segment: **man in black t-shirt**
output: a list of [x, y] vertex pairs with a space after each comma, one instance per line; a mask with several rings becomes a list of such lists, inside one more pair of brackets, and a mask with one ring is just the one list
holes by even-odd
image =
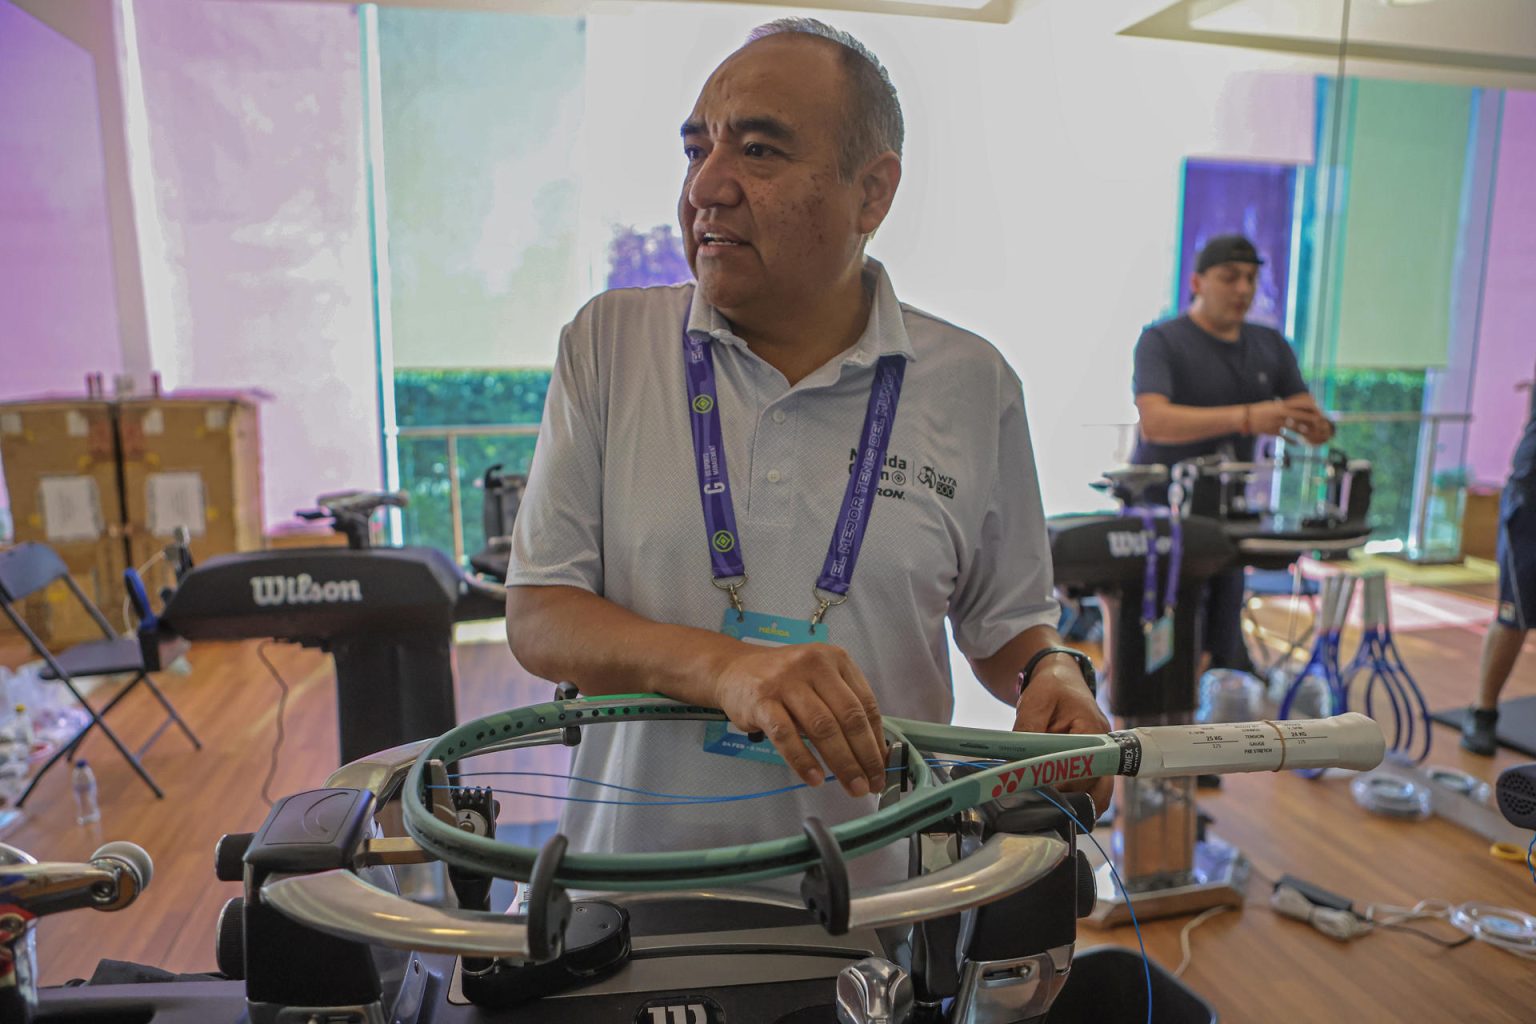
[[[1144, 329], [1135, 349], [1133, 389], [1140, 416], [1140, 435], [1132, 463], [1171, 465], [1200, 455], [1221, 454], [1239, 462], [1253, 459], [1256, 436], [1291, 431], [1312, 444], [1323, 444], [1333, 436], [1333, 426], [1309, 394], [1290, 345], [1277, 330], [1244, 321], [1255, 295], [1258, 270], [1263, 262], [1250, 240], [1236, 234], [1213, 237], [1200, 251], [1191, 283], [1193, 302], [1185, 314]], [[1244, 584], [1241, 569], [1214, 577], [1207, 588], [1204, 649], [1212, 667], [1253, 668], [1242, 642], [1240, 621]]]
[[1496, 618], [1489, 626], [1481, 659], [1479, 696], [1464, 720], [1462, 746], [1473, 753], [1490, 757], [1496, 752], [1497, 700], [1515, 665], [1528, 631], [1536, 626], [1536, 380], [1522, 385], [1532, 387], [1531, 404], [1523, 434], [1515, 451], [1511, 471], [1501, 497], [1497, 555], [1499, 567], [1499, 604]]

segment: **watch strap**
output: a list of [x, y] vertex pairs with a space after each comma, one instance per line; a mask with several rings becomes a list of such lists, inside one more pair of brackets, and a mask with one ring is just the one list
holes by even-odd
[[1081, 651], [1065, 646], [1054, 645], [1039, 650], [1031, 657], [1020, 672], [1018, 678], [1018, 694], [1020, 698], [1027, 687], [1035, 669], [1044, 658], [1056, 654], [1063, 654], [1072, 658], [1078, 665], [1090, 693], [1096, 696], [1096, 671], [1090, 658]]

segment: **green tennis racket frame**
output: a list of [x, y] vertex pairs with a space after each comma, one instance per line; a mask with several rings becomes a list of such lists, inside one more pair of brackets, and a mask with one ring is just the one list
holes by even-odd
[[[888, 717], [883, 720], [887, 740], [905, 745], [911, 790], [885, 808], [829, 829], [844, 857], [858, 857], [909, 836], [931, 824], [1005, 795], [1046, 783], [1110, 776], [1134, 770], [1140, 754], [1133, 738], [1123, 736], [1017, 733], [952, 726]], [[412, 764], [402, 792], [405, 829], [422, 847], [450, 865], [484, 875], [523, 882], [529, 881], [539, 850], [467, 833], [434, 815], [427, 780], [429, 762], [451, 763], [477, 754], [566, 740], [568, 729], [662, 720], [727, 720], [719, 709], [681, 704], [659, 695], [641, 694], [559, 700], [501, 712], [462, 724], [433, 741]], [[805, 871], [822, 861], [808, 838], [802, 835], [725, 847], [667, 852], [604, 854], [569, 852], [559, 858], [552, 881], [559, 886], [608, 891], [663, 891], [748, 883]], [[925, 762], [925, 753], [1005, 762], [950, 781], [941, 781]]]

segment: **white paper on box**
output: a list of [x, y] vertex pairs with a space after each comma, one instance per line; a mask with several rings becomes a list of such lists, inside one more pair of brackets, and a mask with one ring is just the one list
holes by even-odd
[[200, 474], [196, 472], [169, 472], [148, 475], [146, 482], [147, 525], [152, 535], [171, 536], [177, 527], [185, 527], [192, 537], [202, 537], [206, 530], [204, 489]]
[[19, 435], [23, 433], [22, 416], [18, 413], [2, 413], [0, 417], [0, 434], [7, 435]]
[[64, 541], [94, 540], [101, 537], [104, 529], [99, 492], [95, 478], [90, 476], [43, 476], [39, 482], [39, 502], [43, 515], [46, 539], [51, 542]]
[[225, 430], [228, 424], [229, 414], [227, 409], [222, 407], [211, 407], [205, 410], [205, 429], [211, 432]]
[[142, 419], [142, 433], [147, 436], [164, 434], [164, 417], [160, 409], [154, 408], [145, 413]]
[[74, 410], [67, 410], [66, 415], [66, 427], [67, 435], [73, 437], [84, 437], [89, 435], [89, 422], [85, 416]]

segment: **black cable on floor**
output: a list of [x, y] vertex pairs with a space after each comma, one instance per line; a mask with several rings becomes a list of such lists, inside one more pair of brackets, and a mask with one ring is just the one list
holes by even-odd
[[289, 686], [265, 653], [265, 648], [276, 641], [265, 640], [258, 645], [256, 653], [278, 685], [281, 692], [276, 712], [276, 739], [271, 751], [268, 771], [262, 785], [261, 797], [269, 808], [275, 803], [268, 792], [277, 770], [279, 752], [285, 739], [284, 724], [284, 716], [289, 693]]

